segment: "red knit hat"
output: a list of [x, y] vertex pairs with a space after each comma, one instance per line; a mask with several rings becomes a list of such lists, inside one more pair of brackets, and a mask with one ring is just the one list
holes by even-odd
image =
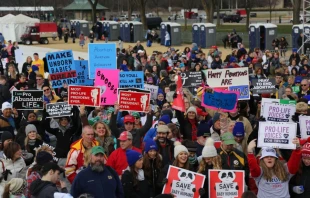
[[302, 153], [302, 157], [310, 157], [310, 143], [308, 142], [304, 144], [301, 151]]

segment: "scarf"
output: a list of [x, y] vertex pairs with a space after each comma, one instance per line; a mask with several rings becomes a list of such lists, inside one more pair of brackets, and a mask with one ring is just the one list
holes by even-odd
[[36, 139], [33, 140], [29, 139], [28, 144], [28, 145], [33, 146], [35, 145], [36, 141]]
[[196, 141], [197, 139], [197, 131], [196, 120], [194, 119], [189, 119], [190, 125], [191, 123], [192, 131], [192, 141]]
[[189, 156], [189, 161], [190, 165], [195, 165], [195, 164], [197, 161], [197, 155], [196, 154], [193, 156]]
[[59, 128], [62, 133], [64, 133], [70, 128], [70, 124], [69, 124], [66, 126], [65, 127], [59, 124]]

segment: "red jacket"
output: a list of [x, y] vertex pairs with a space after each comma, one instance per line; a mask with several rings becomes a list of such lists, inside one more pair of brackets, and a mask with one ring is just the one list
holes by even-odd
[[[120, 148], [119, 148], [115, 150], [110, 154], [110, 155], [106, 164], [106, 165], [111, 167], [116, 171], [118, 175], [122, 175], [124, 169], [125, 170], [128, 166], [126, 155], [126, 150], [124, 150]], [[137, 152], [141, 153], [143, 152], [139, 149], [135, 147], [132, 147], [132, 150], [139, 151]]]

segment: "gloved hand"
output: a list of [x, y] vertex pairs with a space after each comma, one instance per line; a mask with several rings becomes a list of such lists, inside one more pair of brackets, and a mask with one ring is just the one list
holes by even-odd
[[304, 188], [301, 184], [301, 186], [295, 186], [293, 187], [293, 191], [297, 194], [302, 194], [304, 192]]
[[199, 195], [202, 196], [205, 194], [205, 189], [204, 188], [200, 188], [199, 191]]

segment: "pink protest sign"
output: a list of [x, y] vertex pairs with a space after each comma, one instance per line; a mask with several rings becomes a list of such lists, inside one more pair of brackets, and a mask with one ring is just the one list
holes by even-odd
[[232, 112], [236, 111], [236, 108], [239, 96], [240, 93], [236, 91], [230, 91], [218, 89], [208, 89], [212, 91], [205, 91], [205, 90], [209, 88], [205, 88], [204, 93], [202, 95], [202, 100], [201, 102], [202, 106], [215, 110], [221, 109], [224, 112]]
[[115, 69], [96, 69], [95, 78], [95, 86], [100, 88], [101, 96], [101, 100], [100, 104], [103, 105], [113, 105], [117, 99], [117, 91], [119, 83], [119, 70]]

